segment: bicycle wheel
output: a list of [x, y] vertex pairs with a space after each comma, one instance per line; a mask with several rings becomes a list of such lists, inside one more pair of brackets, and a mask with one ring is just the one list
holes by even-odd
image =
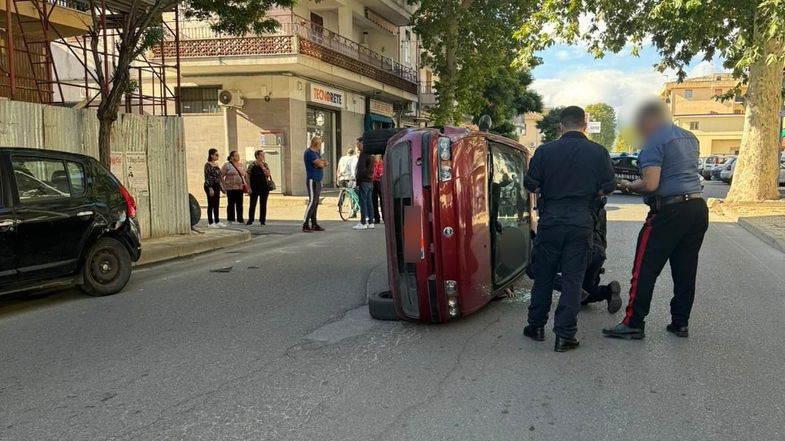
[[339, 215], [343, 221], [348, 221], [351, 209], [351, 198], [347, 197], [346, 190], [341, 190], [338, 200], [337, 206]]

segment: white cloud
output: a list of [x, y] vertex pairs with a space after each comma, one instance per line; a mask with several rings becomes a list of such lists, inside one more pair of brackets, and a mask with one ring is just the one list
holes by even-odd
[[694, 77], [710, 75], [716, 73], [730, 72], [728, 70], [723, 68], [720, 63], [713, 61], [704, 61], [706, 60], [700, 62], [687, 72], [689, 77]]
[[636, 107], [643, 101], [655, 98], [666, 80], [665, 75], [649, 70], [633, 71], [635, 72], [606, 69], [576, 71], [556, 78], [535, 80], [532, 85], [533, 89], [542, 95], [545, 107], [551, 107], [573, 105], [585, 106], [589, 104], [604, 102], [614, 108], [621, 123], [629, 122]]

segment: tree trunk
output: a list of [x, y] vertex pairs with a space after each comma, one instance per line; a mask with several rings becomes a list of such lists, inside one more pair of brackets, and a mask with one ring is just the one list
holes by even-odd
[[748, 87], [745, 106], [745, 120], [739, 155], [735, 167], [732, 184], [726, 199], [730, 201], [760, 201], [780, 198], [777, 182], [779, 170], [780, 122], [780, 112], [782, 105], [783, 62], [766, 63], [769, 54], [780, 54], [783, 48], [783, 41], [769, 40], [762, 44], [763, 51], [758, 60], [750, 67]]
[[105, 115], [106, 112], [101, 112], [99, 108], [98, 116], [99, 122], [99, 133], [98, 137], [99, 157], [100, 162], [109, 169], [111, 168], [111, 129], [113, 124], [116, 119], [116, 114], [113, 118], [111, 115]]

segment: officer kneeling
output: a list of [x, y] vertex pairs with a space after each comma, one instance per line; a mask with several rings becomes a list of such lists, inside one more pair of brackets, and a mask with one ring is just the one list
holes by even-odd
[[534, 268], [534, 283], [528, 315], [528, 325], [524, 329], [524, 335], [537, 341], [545, 340], [544, 327], [548, 319], [556, 275], [561, 268], [561, 294], [554, 318], [555, 351], [562, 352], [577, 348], [579, 343], [575, 337], [577, 330], [577, 315], [580, 309], [582, 286], [592, 244], [592, 236], [595, 226], [595, 202], [598, 195], [611, 193], [615, 188], [614, 172], [608, 152], [604, 147], [587, 139], [583, 132], [586, 127], [584, 110], [575, 106], [564, 108], [560, 115], [562, 135], [559, 140], [540, 146], [535, 153], [523, 184], [529, 191], [538, 193], [538, 208], [539, 216], [538, 229], [534, 244], [535, 263]]

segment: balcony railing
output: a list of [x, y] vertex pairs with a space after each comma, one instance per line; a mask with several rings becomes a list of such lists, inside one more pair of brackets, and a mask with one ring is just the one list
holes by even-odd
[[[184, 22], [180, 28], [180, 57], [194, 57], [268, 55], [300, 54], [309, 56], [369, 77], [412, 93], [417, 93], [418, 72], [345, 37], [339, 35], [315, 23], [293, 14], [272, 17], [279, 21], [280, 25], [276, 32], [262, 36], [235, 37], [216, 33], [206, 24]], [[165, 41], [164, 46], [164, 57], [171, 57], [175, 55], [174, 41]], [[160, 56], [160, 46], [153, 49], [156, 56]]]

